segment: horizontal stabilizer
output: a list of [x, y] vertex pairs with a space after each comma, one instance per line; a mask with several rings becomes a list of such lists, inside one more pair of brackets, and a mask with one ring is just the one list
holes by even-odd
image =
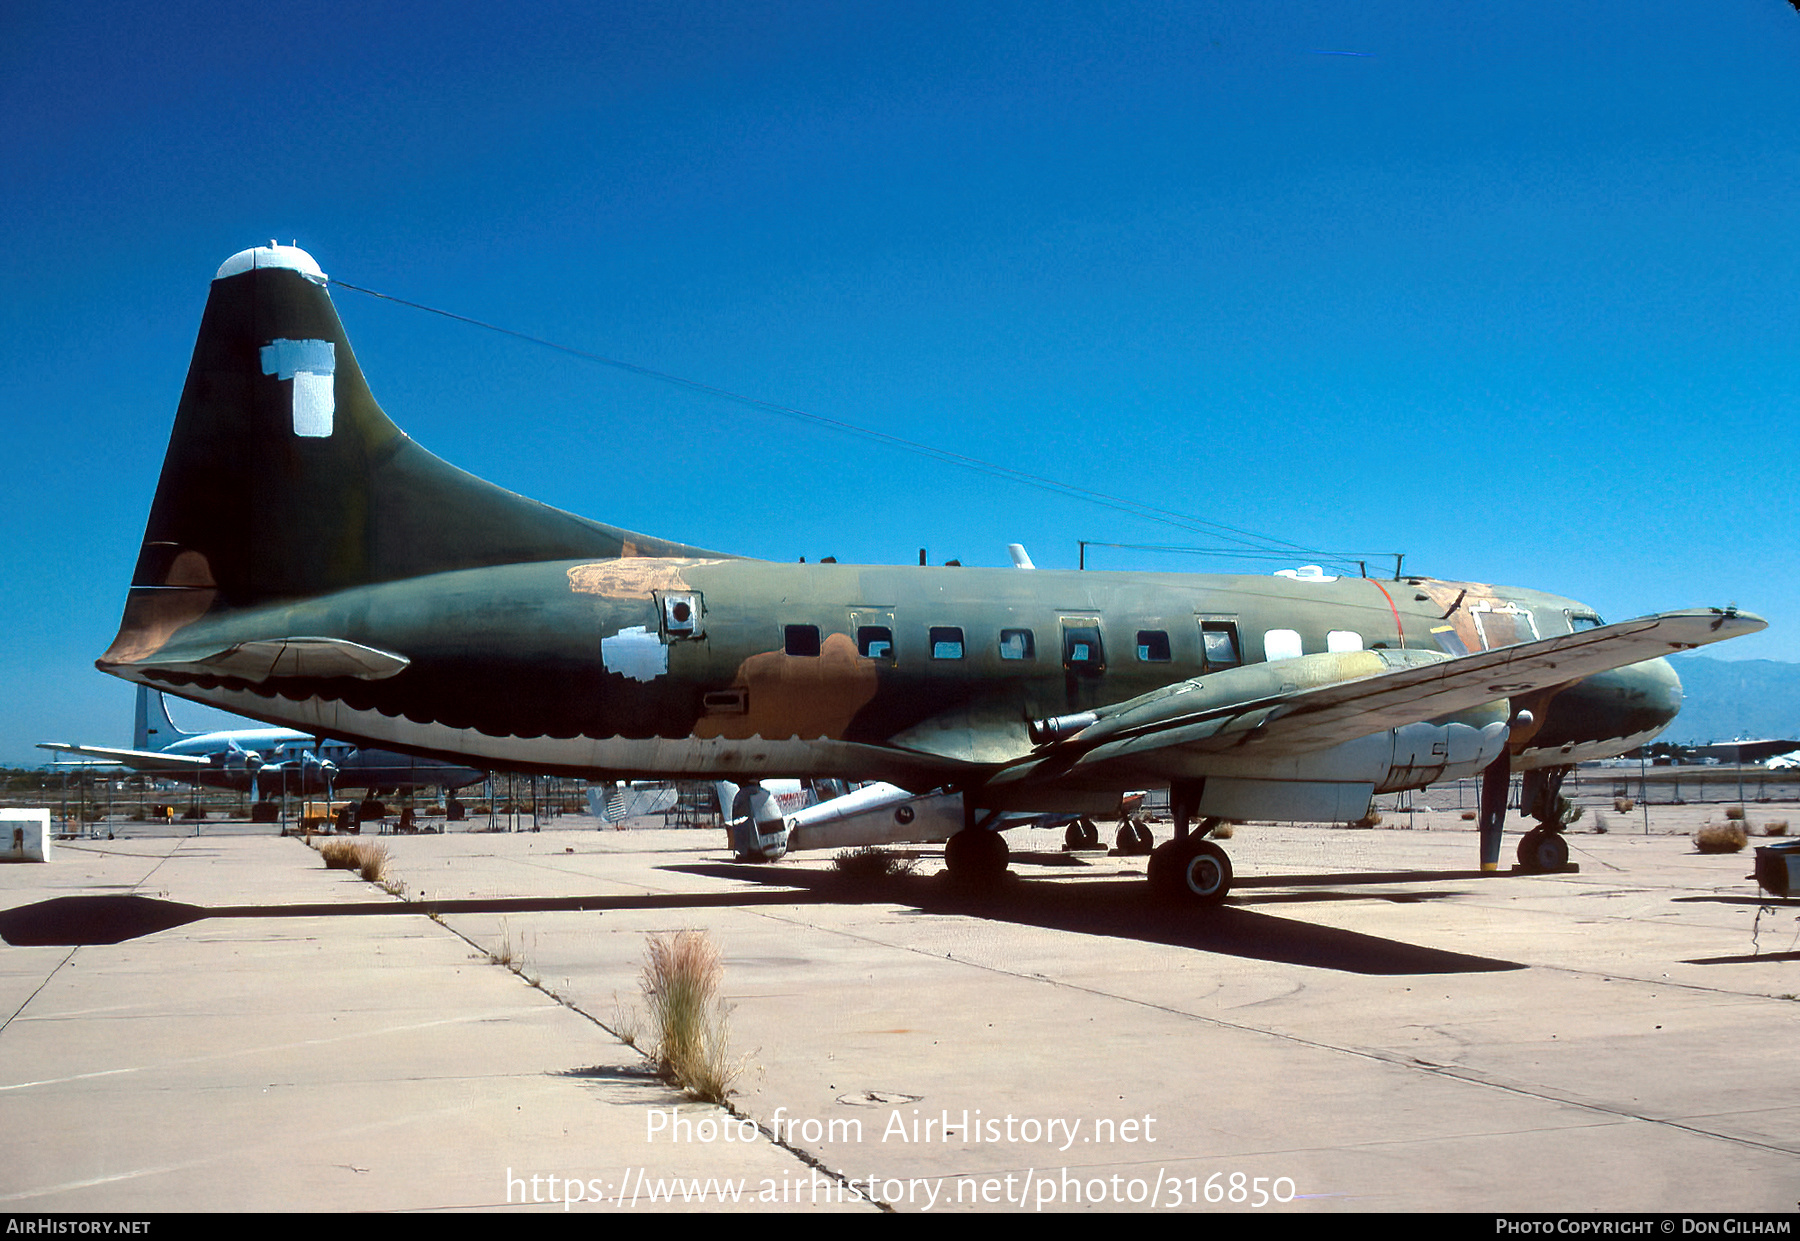
[[228, 676], [251, 682], [261, 682], [273, 678], [322, 678], [343, 677], [365, 680], [379, 680], [396, 675], [411, 664], [406, 657], [346, 640], [320, 637], [296, 637], [240, 643], [213, 653], [188, 659], [147, 659], [136, 666], [149, 670]]

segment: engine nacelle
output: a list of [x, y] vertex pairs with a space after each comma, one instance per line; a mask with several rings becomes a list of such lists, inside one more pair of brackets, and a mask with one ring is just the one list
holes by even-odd
[[[1505, 752], [1509, 726], [1503, 717], [1485, 722], [1418, 723], [1364, 737], [1323, 750], [1273, 761], [1220, 755], [1209, 764], [1197, 810], [1202, 815], [1238, 819], [1321, 822], [1352, 822], [1366, 815], [1374, 794], [1422, 788], [1434, 783], [1477, 775]], [[1483, 711], [1504, 716], [1504, 708], [1497, 704]]]

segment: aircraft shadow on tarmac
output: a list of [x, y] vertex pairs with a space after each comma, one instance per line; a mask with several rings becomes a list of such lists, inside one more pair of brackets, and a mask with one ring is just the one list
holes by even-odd
[[1270, 901], [1386, 899], [1407, 903], [1453, 896], [1449, 891], [1412, 892], [1392, 897], [1372, 897], [1367, 893], [1326, 892], [1245, 897], [1242, 890], [1252, 886], [1353, 884], [1446, 879], [1442, 872], [1393, 872], [1281, 879], [1239, 879], [1232, 903], [1209, 910], [1148, 900], [1141, 882], [1030, 880], [1013, 875], [995, 889], [980, 891], [961, 887], [944, 876], [893, 875], [874, 879], [851, 878], [837, 873], [739, 864], [686, 864], [667, 868], [679, 872], [798, 888], [832, 903], [890, 903], [910, 906], [922, 913], [962, 915], [1037, 927], [1165, 944], [1226, 955], [1373, 975], [1491, 972], [1526, 968], [1519, 963], [1418, 946], [1347, 930], [1311, 925], [1246, 908], [1244, 903]]
[[[125, 894], [61, 897], [0, 911], [0, 939], [13, 946], [73, 946], [115, 944], [211, 918], [291, 918], [473, 913], [600, 912], [608, 910], [730, 908], [825, 903], [885, 903], [909, 906], [922, 913], [960, 915], [1079, 933], [1133, 939], [1234, 956], [1373, 975], [1487, 972], [1525, 968], [1519, 963], [1423, 947], [1343, 929], [1315, 926], [1233, 904], [1206, 911], [1147, 901], [1141, 884], [1010, 878], [993, 891], [970, 891], [941, 876], [897, 875], [871, 879], [798, 868], [700, 862], [667, 867], [677, 872], [765, 885], [760, 891], [503, 898], [207, 907]], [[1442, 873], [1391, 872], [1239, 881], [1239, 891], [1264, 886], [1327, 886], [1456, 878]], [[1371, 899], [1368, 893], [1324, 892], [1239, 896], [1242, 901]], [[1416, 890], [1386, 898], [1401, 903], [1440, 899], [1452, 893]]]

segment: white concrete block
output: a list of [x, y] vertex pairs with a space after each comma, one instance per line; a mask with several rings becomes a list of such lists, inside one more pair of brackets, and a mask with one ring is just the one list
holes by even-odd
[[49, 809], [0, 809], [0, 861], [33, 861], [44, 862], [52, 860], [52, 838]]

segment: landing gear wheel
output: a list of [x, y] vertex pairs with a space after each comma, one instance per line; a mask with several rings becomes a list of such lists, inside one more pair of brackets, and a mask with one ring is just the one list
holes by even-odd
[[1526, 832], [1519, 842], [1516, 856], [1522, 869], [1535, 872], [1553, 872], [1562, 870], [1568, 863], [1568, 845], [1562, 834], [1542, 826]]
[[1224, 850], [1212, 842], [1192, 837], [1168, 842], [1152, 852], [1147, 871], [1152, 890], [1160, 896], [1194, 905], [1215, 906], [1223, 902], [1231, 887], [1233, 875], [1230, 861]]
[[980, 828], [965, 828], [949, 838], [945, 847], [946, 866], [953, 880], [975, 886], [989, 886], [998, 882], [1006, 873], [1010, 851], [1005, 840], [996, 832]]
[[1099, 847], [1099, 835], [1097, 826], [1088, 818], [1081, 817], [1069, 824], [1065, 831], [1064, 851], [1091, 850]]
[[1136, 856], [1149, 854], [1153, 847], [1153, 837], [1149, 827], [1140, 820], [1132, 819], [1121, 824], [1117, 832], [1116, 841], [1117, 852], [1123, 856]]

